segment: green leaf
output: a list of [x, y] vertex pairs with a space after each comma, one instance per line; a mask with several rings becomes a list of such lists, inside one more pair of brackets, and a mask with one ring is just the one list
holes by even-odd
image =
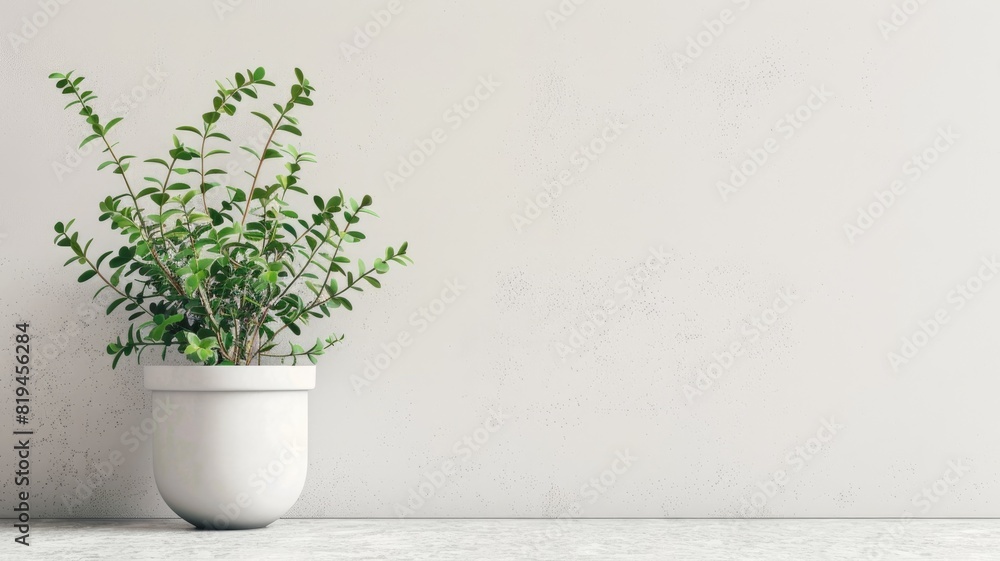
[[212, 124], [218, 121], [221, 117], [220, 113], [214, 111], [203, 114], [203, 121], [208, 124]]
[[111, 130], [113, 126], [122, 121], [124, 117], [118, 117], [114, 118], [110, 121], [104, 127], [104, 132], [105, 134]]
[[298, 136], [302, 136], [301, 131], [297, 127], [290, 125], [285, 124], [278, 127], [278, 130], [285, 131], [294, 134]]
[[327, 291], [331, 298], [335, 297], [338, 291], [338, 284], [335, 279], [330, 281], [330, 284], [325, 287]]
[[185, 287], [190, 294], [196, 292], [200, 284], [200, 279], [198, 275], [192, 274], [185, 278]]
[[259, 67], [253, 71], [253, 78], [255, 81], [263, 79], [265, 75], [265, 70], [263, 67]]
[[91, 269], [84, 272], [78, 279], [78, 283], [83, 283], [89, 280], [97, 275], [96, 271]]
[[81, 148], [90, 142], [101, 137], [100, 136], [99, 134], [92, 134], [84, 139], [79, 146]]
[[122, 247], [119, 251], [117, 256], [113, 258], [109, 262], [109, 266], [115, 268], [121, 267], [127, 264], [135, 255], [135, 248], [129, 247]]
[[273, 127], [273, 123], [271, 119], [266, 115], [262, 113], [256, 111], [252, 111], [251, 114], [257, 116], [268, 124], [268, 126]]
[[107, 251], [99, 257], [95, 263], [95, 268], [99, 268], [104, 260], [109, 256], [113, 254], [113, 252], [111, 251]]
[[110, 278], [110, 283], [114, 286], [118, 286], [120, 278], [124, 270], [124, 266], [117, 268]]
[[127, 298], [119, 298], [110, 304], [106, 311], [106, 315], [110, 315], [115, 309], [127, 300]]

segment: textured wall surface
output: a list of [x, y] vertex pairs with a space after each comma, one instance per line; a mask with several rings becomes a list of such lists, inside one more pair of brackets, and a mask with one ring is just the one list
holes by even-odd
[[[121, 190], [114, 175], [95, 171], [101, 155], [75, 148], [87, 131], [45, 76], [72, 68], [87, 75], [104, 116], [127, 116], [114, 133], [131, 154], [164, 155], [174, 126], [193, 123], [210, 106], [214, 80], [260, 64], [281, 83], [301, 66], [317, 88], [316, 105], [302, 113], [303, 146], [320, 159], [302, 181], [320, 193], [370, 193], [383, 220], [369, 230], [368, 251], [408, 238], [416, 265], [385, 277], [385, 290], [365, 293], [328, 328], [348, 334], [344, 344], [320, 363], [318, 387], [310, 395], [310, 476], [292, 516], [361, 517], [999, 516], [997, 421], [1000, 228], [995, 172], [1000, 68], [996, 2], [721, 0], [710, 2], [581, 0], [276, 2], [248, 0], [94, 3], [20, 0], [0, 6], [3, 196], [0, 206], [0, 310], [12, 365], [14, 321], [29, 321], [34, 338], [32, 495], [34, 516], [170, 516], [154, 485], [143, 423], [152, 408], [137, 365], [126, 361], [114, 372], [103, 349], [121, 325], [88, 300], [98, 285], [75, 283], [80, 270], [60, 268], [69, 255], [51, 244], [53, 222], [73, 217], [105, 247], [115, 240], [97, 220], [97, 200]], [[260, 129], [246, 113], [222, 129], [236, 140], [259, 144]], [[0, 401], [2, 426], [13, 428], [13, 381], [6, 380]], [[11, 512], [14, 488], [4, 476], [0, 509]], [[11, 436], [0, 469], [13, 472]], [[108, 470], [112, 453], [125, 460]]]

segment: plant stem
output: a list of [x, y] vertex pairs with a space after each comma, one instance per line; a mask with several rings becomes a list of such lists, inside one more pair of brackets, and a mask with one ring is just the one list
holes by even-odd
[[92, 261], [88, 258], [85, 258], [86, 262], [101, 280], [109, 287], [121, 296], [138, 305], [136, 306], [151, 317], [155, 316], [148, 309], [144, 307], [133, 297], [121, 291], [118, 287], [111, 283]]
[[[309, 305], [303, 309], [302, 313], [298, 315], [296, 320], [312, 310], [325, 304], [344, 293], [345, 292], [371, 273], [375, 271], [374, 267], [355, 278], [354, 282], [346, 286], [332, 296], [321, 301]], [[287, 323], [274, 332], [274, 333], [262, 346], [269, 344], [275, 340], [277, 336], [288, 327]]]
[[[273, 140], [273, 138], [286, 113], [282, 112], [274, 124], [267, 140], [263, 148], [256, 171], [254, 175], [250, 189], [247, 195], [247, 199], [246, 204], [241, 221], [241, 225], [245, 225], [253, 198], [253, 192], [264, 162], [266, 158], [266, 154]], [[239, 240], [242, 241], [242, 231]]]
[[[146, 227], [141, 207], [135, 194], [128, 180], [125, 169], [123, 169], [121, 161], [115, 154], [112, 147], [105, 134], [102, 127], [99, 135], [106, 147], [108, 152], [114, 161], [122, 177], [132, 201], [137, 214], [139, 230], [140, 234], [146, 241], [152, 255], [158, 266], [163, 272], [168, 281], [175, 289], [180, 289], [179, 285], [174, 279], [172, 273], [162, 262], [153, 243], [151, 243], [149, 234]], [[90, 111], [88, 117], [93, 114], [93, 109], [84, 102], [79, 90], [76, 86], [73, 86], [73, 92], [82, 107]]]
[[[289, 291], [301, 277], [308, 267], [313, 261], [315, 257], [322, 245], [318, 244], [312, 252], [308, 260], [299, 271], [287, 285], [283, 291], [274, 299], [270, 302], [280, 302]], [[261, 327], [265, 322], [271, 306], [270, 303], [265, 309], [252, 334], [250, 345], [247, 350], [248, 356], [248, 365], [252, 360], [254, 355], [252, 353], [254, 344], [259, 337], [259, 332]], [[328, 238], [332, 230], [332, 226], [329, 226], [325, 237]], [[266, 343], [273, 341], [272, 336]]]

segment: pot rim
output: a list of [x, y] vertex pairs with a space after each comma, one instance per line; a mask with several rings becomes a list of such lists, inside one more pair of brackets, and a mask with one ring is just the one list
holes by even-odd
[[315, 365], [249, 365], [215, 366], [193, 365], [176, 366], [170, 365], [144, 366], [144, 380], [147, 390], [160, 391], [220, 392], [229, 391], [303, 391], [315, 389]]

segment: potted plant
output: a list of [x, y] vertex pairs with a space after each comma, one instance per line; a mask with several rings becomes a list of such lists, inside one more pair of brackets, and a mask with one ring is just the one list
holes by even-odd
[[[56, 86], [71, 99], [67, 106], [84, 117], [91, 133], [80, 144], [99, 142], [107, 159], [97, 168], [112, 171], [123, 183], [123, 192], [100, 200], [100, 219], [126, 239], [119, 249], [98, 254], [73, 228], [74, 220], [55, 224], [56, 243], [74, 254], [67, 262], [84, 266], [79, 282], [98, 280], [114, 297], [106, 312], [127, 314], [129, 328], [107, 347], [115, 368], [121, 358], [154, 350], [165, 360], [172, 348], [195, 364], [184, 366], [145, 366], [145, 383], [156, 403], [153, 449], [154, 476], [162, 498], [181, 517], [199, 528], [238, 529], [265, 527], [294, 505], [304, 485], [307, 463], [307, 390], [314, 388], [316, 358], [344, 338], [335, 334], [306, 345], [297, 340], [310, 320], [329, 317], [334, 309], [353, 309], [347, 295], [366, 287], [380, 288], [379, 278], [393, 264], [410, 264], [406, 241], [367, 262], [345, 256], [347, 247], [366, 238], [358, 228], [363, 215], [375, 216], [368, 194], [359, 202], [341, 192], [328, 198], [310, 194], [300, 181], [302, 167], [316, 159], [287, 141], [301, 135], [296, 112], [311, 105], [314, 88], [298, 68], [285, 103], [274, 103], [272, 112], [251, 111], [270, 131], [263, 149], [239, 146], [252, 156], [246, 176], [223, 182], [226, 172], [209, 164], [230, 151], [233, 142], [219, 127], [244, 102], [258, 98], [259, 89], [274, 86], [261, 67], [219, 83], [212, 105], [197, 124], [178, 127], [167, 157], [143, 160], [153, 171], [137, 182], [132, 166], [137, 158], [124, 152], [108, 136], [121, 117], [102, 122], [92, 104], [96, 97], [73, 72], [51, 74]], [[305, 197], [310, 210], [292, 204]]]

